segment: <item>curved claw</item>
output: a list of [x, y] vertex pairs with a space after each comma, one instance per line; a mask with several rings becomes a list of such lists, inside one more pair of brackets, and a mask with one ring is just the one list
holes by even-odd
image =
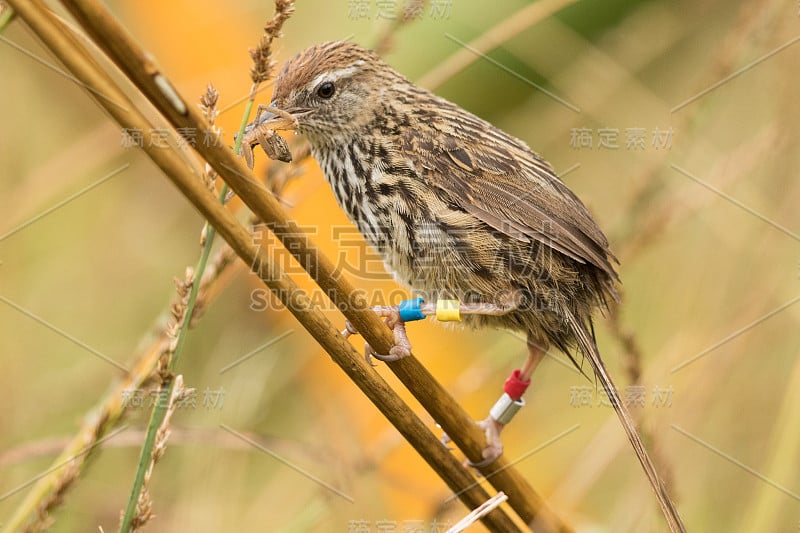
[[[470, 467], [480, 469], [488, 466], [498, 459], [503, 452], [503, 446], [499, 435], [505, 425], [489, 417], [485, 420], [476, 423], [478, 426], [484, 429], [487, 442], [487, 446], [482, 451], [483, 460], [475, 462], [467, 459], [463, 463], [466, 467]], [[455, 449], [448, 444], [453, 441], [447, 433], [443, 433], [439, 441], [450, 451]]]
[[[384, 362], [393, 362], [411, 355], [411, 345], [408, 339], [404, 322], [401, 318], [397, 308], [388, 307], [375, 307], [374, 310], [380, 317], [385, 318], [386, 325], [393, 331], [394, 337], [394, 344], [388, 354], [379, 354], [374, 351], [369, 344], [365, 344], [365, 360], [372, 366], [376, 366], [372, 360], [373, 358]], [[346, 338], [359, 333], [349, 321], [345, 321], [345, 329], [340, 333]]]
[[358, 332], [355, 328], [350, 322], [351, 321], [347, 320], [345, 322], [345, 328], [341, 333], [342, 336], [346, 339], [350, 337], [352, 335], [356, 335], [359, 333]]
[[364, 356], [365, 359], [368, 364], [373, 367], [378, 366], [377, 364], [373, 362], [373, 358], [376, 354], [369, 344], [370, 343], [365, 343]]
[[[500, 452], [495, 455], [491, 455], [487, 457], [481, 461], [475, 462], [470, 461], [469, 459], [465, 460], [465, 465], [472, 468], [481, 469], [488, 466], [494, 462], [502, 453], [501, 449]], [[484, 450], [485, 454], [488, 448]]]
[[365, 345], [365, 358], [370, 365], [375, 366], [372, 361], [373, 358], [383, 362], [392, 362], [401, 359], [410, 355], [410, 351], [404, 347], [400, 346], [395, 346], [390, 350], [389, 354], [377, 354], [367, 342]]
[[383, 362], [393, 362], [401, 359], [406, 356], [391, 353], [386, 355], [374, 353], [369, 357], [373, 357]]

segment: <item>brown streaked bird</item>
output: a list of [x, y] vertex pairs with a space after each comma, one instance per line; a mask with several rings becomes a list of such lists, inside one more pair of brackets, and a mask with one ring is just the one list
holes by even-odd
[[[642, 443], [599, 354], [592, 329], [592, 311], [616, 296], [615, 283], [618, 279], [608, 241], [582, 202], [564, 185], [550, 165], [524, 143], [456, 105], [410, 82], [372, 52], [350, 42], [329, 42], [310, 47], [287, 62], [275, 82], [271, 112], [261, 113], [248, 129], [296, 129], [307, 137], [340, 206], [400, 281], [426, 300], [457, 299], [476, 314], [465, 314], [464, 321], [468, 326], [508, 328], [528, 335], [528, 358], [517, 378], [526, 383], [550, 345], [555, 345], [577, 364], [572, 348], [588, 359], [616, 411], [653, 488], [672, 531], [684, 531], [681, 520]], [[507, 420], [491, 416], [481, 424], [487, 431], [486, 459], [493, 460], [502, 451], [498, 434]], [[409, 346], [395, 312], [390, 318], [398, 342], [387, 361], [408, 354]]]

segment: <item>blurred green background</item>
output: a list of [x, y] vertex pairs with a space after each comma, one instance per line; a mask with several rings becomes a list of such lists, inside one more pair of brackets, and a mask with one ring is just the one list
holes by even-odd
[[[800, 397], [800, 305], [800, 212], [799, 88], [800, 20], [797, 1], [565, 1], [553, 16], [524, 18], [526, 2], [432, 1], [414, 22], [396, 32], [387, 60], [398, 70], [523, 140], [549, 160], [598, 218], [621, 262], [624, 298], [617, 320], [597, 319], [599, 345], [623, 392], [643, 394], [642, 423], [690, 531], [797, 531], [800, 526]], [[19, 488], [48, 469], [59, 450], [121, 372], [98, 354], [128, 365], [146, 347], [174, 292], [172, 279], [196, 262], [201, 218], [140, 151], [123, 148], [119, 128], [70, 79], [30, 57], [55, 62], [20, 20], [5, 30], [0, 48], [0, 368], [0, 523], [6, 522], [29, 489]], [[398, 434], [281, 307], [253, 311], [251, 303], [261, 286], [241, 263], [191, 335], [178, 370], [197, 392], [197, 404], [177, 410], [166, 455], [155, 471], [151, 487], [155, 516], [147, 531], [378, 531], [433, 530], [468, 513]], [[507, 456], [564, 519], [580, 532], [662, 531], [663, 525], [655, 501], [614, 415], [590, 381], [552, 360], [538, 371], [525, 408], [503, 434]], [[113, 1], [109, 8], [156, 58], [187, 100], [198, 98], [209, 81], [220, 91], [220, 124], [231, 144], [249, 87], [249, 55], [272, 11], [271, 1]], [[430, 322], [409, 327], [416, 354], [475, 418], [484, 418], [507, 374], [524, 360], [525, 342], [504, 332], [448, 330]], [[132, 408], [125, 417], [126, 429], [108, 440], [54, 513], [53, 531], [114, 531], [129, 491], [149, 410]], [[279, 62], [313, 43], [347, 37], [372, 47], [401, 2], [300, 1], [278, 44]], [[314, 162], [308, 161], [306, 174], [286, 191], [293, 214], [330, 256], [338, 257], [343, 244], [332, 237], [332, 228], [348, 226]], [[461, 46], [515, 21], [517, 27], [460, 70], [450, 70], [450, 57], [465, 53]], [[221, 423], [246, 434], [293, 465], [289, 466], [221, 430]], [[362, 279], [350, 276], [370, 293], [398, 294], [388, 279]], [[641, 389], [629, 388], [632, 351], [641, 353]], [[287, 332], [291, 333], [226, 372], [224, 367]], [[407, 399], [406, 391], [383, 365], [375, 369]], [[339, 495], [301, 474], [299, 468], [337, 488]], [[266, 157], [258, 150], [256, 170], [263, 171]], [[333, 323], [344, 324], [341, 314], [328, 310]]]

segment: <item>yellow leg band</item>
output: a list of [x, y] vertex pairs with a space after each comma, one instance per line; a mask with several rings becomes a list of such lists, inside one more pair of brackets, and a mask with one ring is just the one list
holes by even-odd
[[438, 300], [436, 304], [436, 319], [443, 322], [448, 321], [461, 321], [460, 304], [459, 300]]

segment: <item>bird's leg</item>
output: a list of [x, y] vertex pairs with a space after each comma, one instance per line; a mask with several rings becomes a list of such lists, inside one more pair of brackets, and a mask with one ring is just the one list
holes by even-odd
[[[377, 354], [367, 342], [365, 346], [365, 357], [370, 364], [372, 357], [386, 362], [395, 361], [411, 354], [411, 346], [405, 330], [405, 322], [423, 319], [430, 315], [435, 315], [439, 321], [459, 321], [462, 314], [491, 315], [504, 315], [516, 309], [513, 304], [500, 305], [485, 303], [461, 303], [455, 300], [439, 300], [433, 303], [425, 303], [422, 298], [402, 301], [399, 306], [377, 306], [372, 308], [394, 333], [394, 344], [388, 355]], [[548, 348], [547, 342], [530, 333], [527, 338], [528, 354], [522, 369], [515, 370], [505, 382], [503, 394], [491, 409], [488, 418], [477, 423], [485, 432], [487, 444], [482, 453], [483, 460], [475, 463], [467, 461], [468, 466], [479, 468], [492, 463], [502, 454], [503, 448], [499, 435], [516, 413], [525, 403], [522, 397], [530, 382], [532, 373], [544, 357]], [[345, 329], [342, 333], [346, 338], [359, 332], [347, 320]], [[441, 441], [446, 444], [451, 440], [445, 433]]]
[[490, 411], [489, 416], [478, 424], [485, 432], [487, 444], [482, 453], [483, 460], [476, 463], [466, 461], [469, 466], [480, 468], [488, 465], [495, 461], [503, 452], [503, 446], [500, 438], [500, 434], [504, 427], [508, 424], [519, 409], [526, 404], [522, 397], [530, 382], [532, 374], [547, 352], [548, 344], [529, 332], [527, 339], [528, 354], [522, 369], [514, 370], [505, 383], [503, 394]]
[[[396, 361], [411, 354], [411, 345], [406, 333], [405, 324], [407, 322], [424, 319], [429, 315], [433, 315], [440, 321], [461, 321], [461, 314], [503, 315], [513, 310], [515, 306], [484, 303], [462, 303], [457, 300], [438, 300], [434, 302], [427, 303], [421, 298], [415, 298], [401, 302], [398, 306], [376, 306], [372, 308], [393, 332], [394, 336], [394, 344], [388, 354], [384, 355], [376, 353], [367, 342], [365, 346], [365, 357], [370, 364], [373, 357], [385, 362]], [[342, 334], [346, 338], [358, 332], [348, 320]]]
[[[410, 355], [411, 351], [411, 345], [408, 339], [405, 327], [405, 321], [399, 308], [401, 306], [376, 306], [371, 309], [380, 317], [384, 319], [385, 324], [391, 329], [394, 335], [394, 343], [388, 354], [377, 354], [369, 344], [365, 342], [365, 359], [372, 365], [372, 357], [385, 362], [395, 361]], [[350, 322], [346, 321], [345, 329], [342, 333], [345, 338], [358, 333]]]

